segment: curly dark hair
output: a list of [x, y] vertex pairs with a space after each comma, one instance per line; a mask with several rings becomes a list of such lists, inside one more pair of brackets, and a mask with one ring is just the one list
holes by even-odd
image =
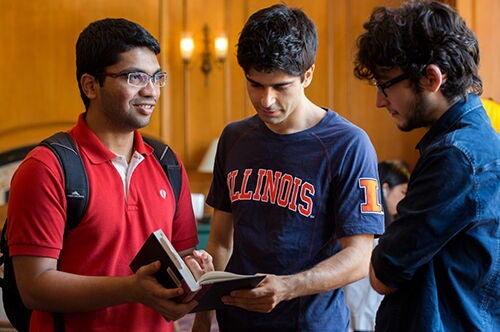
[[252, 14], [241, 31], [237, 47], [237, 61], [246, 74], [252, 69], [262, 72], [271, 72], [280, 69], [290, 75], [299, 76], [303, 79], [305, 73], [314, 63], [318, 46], [318, 39], [315, 25], [301, 9], [289, 7], [283, 4], [278, 4], [260, 10]]
[[[122, 18], [106, 18], [94, 22], [90, 24], [81, 32], [76, 44], [76, 74], [81, 96], [87, 110], [89, 104], [89, 100], [83, 91], [80, 82], [82, 75], [86, 73], [93, 75], [104, 72], [106, 67], [116, 64], [120, 59], [120, 54], [137, 47], [146, 47], [156, 54], [160, 54], [160, 46], [158, 42], [148, 31], [138, 24]], [[103, 77], [98, 77], [100, 84], [103, 84]]]
[[398, 8], [378, 7], [374, 9], [368, 22], [363, 25], [366, 32], [359, 36], [357, 43], [358, 51], [355, 61], [354, 75], [359, 79], [374, 80], [381, 73], [395, 68], [399, 68], [409, 75], [409, 79], [416, 91], [420, 91], [419, 81], [425, 74], [426, 65], [436, 64], [447, 77], [441, 88], [442, 93], [450, 102], [459, 97], [466, 98], [468, 93], [482, 94], [482, 83], [478, 72], [479, 58], [479, 51], [478, 42], [473, 32], [467, 27], [465, 22], [454, 9], [447, 5], [436, 1], [411, 1]]

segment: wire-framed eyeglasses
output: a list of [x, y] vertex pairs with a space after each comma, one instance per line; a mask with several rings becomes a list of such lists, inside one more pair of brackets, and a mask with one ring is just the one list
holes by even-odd
[[107, 73], [103, 72], [105, 73], [100, 73], [95, 76], [105, 76], [114, 78], [123, 77], [127, 77], [127, 82], [130, 86], [142, 88], [146, 87], [151, 81], [154, 86], [161, 87], [165, 87], [167, 80], [167, 73], [163, 72], [156, 73], [152, 75], [142, 72], [136, 72], [114, 73]]
[[384, 95], [385, 97], [389, 97], [388, 96], [385, 90], [386, 89], [404, 80], [409, 78], [408, 74], [404, 73], [400, 75], [399, 75], [394, 78], [387, 81], [383, 83], [379, 83], [375, 81], [374, 84]]

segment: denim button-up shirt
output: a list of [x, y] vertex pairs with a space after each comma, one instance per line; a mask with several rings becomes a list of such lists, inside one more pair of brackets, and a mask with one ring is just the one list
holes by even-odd
[[377, 314], [376, 331], [499, 331], [500, 307], [500, 241], [499, 230], [500, 208], [500, 138], [491, 125], [478, 95], [469, 95], [467, 101], [462, 100], [449, 109], [429, 130], [418, 144], [420, 157], [411, 176], [406, 197], [398, 205], [399, 218], [390, 226], [380, 240], [372, 255], [372, 263], [377, 278], [387, 285], [398, 289], [395, 293], [385, 296]]

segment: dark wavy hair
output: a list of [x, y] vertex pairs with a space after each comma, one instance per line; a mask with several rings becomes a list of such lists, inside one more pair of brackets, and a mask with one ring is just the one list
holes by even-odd
[[413, 1], [405, 4], [401, 8], [392, 9], [384, 7], [378, 7], [374, 9], [368, 22], [363, 26], [366, 31], [357, 40], [358, 52], [355, 61], [354, 75], [359, 79], [374, 80], [381, 73], [398, 67], [410, 76], [410, 80], [416, 91], [420, 91], [419, 81], [425, 74], [426, 65], [436, 64], [447, 77], [441, 87], [442, 94], [451, 102], [458, 97], [466, 98], [468, 93], [482, 94], [482, 83], [478, 73], [479, 58], [479, 49], [476, 37], [456, 11], [447, 5], [436, 1]]
[[[378, 170], [380, 185], [383, 186], [384, 182], [388, 184], [389, 188], [393, 189], [392, 188], [398, 185], [404, 184], [409, 182], [410, 172], [407, 166], [403, 162], [394, 160], [386, 160], [378, 163]], [[387, 213], [388, 210], [386, 206], [387, 205], [383, 194], [382, 197], [382, 203], [384, 210], [385, 227], [388, 227], [392, 222], [394, 218]]]
[[[160, 54], [160, 46], [157, 40], [146, 30], [138, 24], [122, 18], [108, 18], [96, 21], [90, 24], [81, 32], [76, 44], [76, 74], [81, 96], [87, 110], [89, 105], [89, 100], [84, 93], [80, 83], [80, 78], [86, 73], [93, 75], [104, 72], [106, 67], [113, 65], [120, 61], [120, 54], [137, 47], [146, 47], [156, 54]], [[98, 77], [100, 85], [103, 85], [103, 77]]]
[[246, 74], [252, 69], [261, 72], [271, 72], [277, 70], [281, 70], [292, 76], [300, 76], [302, 80], [306, 71], [314, 64], [318, 45], [318, 39], [315, 25], [301, 9], [289, 7], [283, 4], [278, 4], [260, 10], [252, 14], [241, 31], [237, 47], [237, 61]]

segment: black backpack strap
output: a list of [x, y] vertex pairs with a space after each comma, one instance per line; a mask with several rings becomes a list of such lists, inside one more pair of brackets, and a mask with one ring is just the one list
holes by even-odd
[[85, 213], [88, 204], [89, 186], [86, 172], [80, 155], [71, 136], [65, 132], [59, 132], [42, 141], [40, 144], [47, 147], [53, 151], [60, 163], [63, 171], [65, 183], [65, 191], [67, 203], [67, 217], [65, 231], [71, 230], [77, 226]]
[[164, 143], [158, 140], [148, 137], [143, 137], [144, 141], [151, 146], [154, 150], [153, 154], [157, 158], [165, 172], [172, 186], [174, 192], [176, 207], [179, 199], [182, 183], [182, 178], [180, 170], [180, 166], [176, 156], [170, 147]]
[[[87, 208], [89, 196], [89, 187], [87, 175], [80, 155], [73, 140], [69, 134], [65, 132], [59, 132], [43, 140], [40, 144], [49, 148], [57, 157], [62, 168], [65, 184], [65, 194], [67, 203], [65, 233], [74, 228], [79, 224], [85, 213]], [[54, 327], [54, 332], [61, 332], [65, 331], [63, 314], [59, 313], [53, 313]]]

